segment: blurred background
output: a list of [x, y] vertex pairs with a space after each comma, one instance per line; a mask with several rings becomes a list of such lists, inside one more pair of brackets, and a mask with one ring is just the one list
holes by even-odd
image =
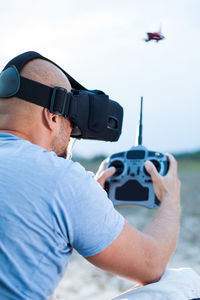
[[[199, 79], [200, 57], [200, 1], [196, 0], [122, 0], [103, 0], [99, 1], [85, 0], [27, 0], [0, 0], [1, 5], [0, 16], [0, 35], [1, 39], [0, 62], [1, 69], [13, 57], [25, 51], [34, 50], [54, 61], [61, 66], [73, 77], [88, 89], [100, 89], [109, 95], [111, 99], [118, 101], [124, 108], [124, 119], [122, 135], [117, 143], [94, 141], [77, 141], [74, 150], [74, 159], [79, 161], [89, 170], [96, 171], [101, 160], [106, 156], [116, 152], [127, 150], [135, 144], [136, 127], [138, 122], [140, 97], [144, 96], [143, 131], [143, 141], [145, 146], [152, 150], [165, 151], [174, 153], [179, 161], [179, 175], [182, 181], [182, 200], [183, 206], [182, 223], [179, 244], [170, 264], [174, 267], [189, 266], [200, 272], [199, 241], [200, 207], [200, 141], [198, 134], [200, 103], [199, 99], [200, 91]], [[60, 300], [71, 299], [109, 299], [134, 284], [110, 275], [90, 265], [75, 253], [73, 256], [67, 272], [56, 292]], [[133, 207], [129, 210], [125, 209], [120, 210], [133, 225], [140, 229], [144, 228], [153, 216], [154, 212], [143, 208]], [[165, 39], [157, 43], [153, 41], [148, 43], [144, 41], [147, 32], [159, 31], [161, 27]]]
[[[152, 149], [171, 152], [192, 151], [200, 148], [200, 142], [197, 136], [198, 119], [200, 108], [199, 94], [200, 36], [199, 32], [200, 24], [199, 12], [200, 4], [199, 0], [150, 0], [103, 0], [99, 1], [89, 0], [60, 0], [56, 1], [48, 0], [41, 1], [37, 0], [0, 0], [1, 5], [0, 16], [1, 21], [0, 32], [1, 40], [0, 63], [1, 69], [13, 57], [25, 51], [34, 50], [49, 58], [59, 64], [73, 77], [89, 89], [100, 89], [109, 95], [111, 99], [118, 101], [124, 108], [124, 122], [122, 134], [118, 143], [91, 141], [80, 141], [76, 143], [75, 154], [87, 157], [91, 157], [101, 153], [108, 155], [114, 152], [128, 149], [134, 144], [139, 111], [139, 97], [144, 96], [144, 145]], [[152, 41], [147, 44], [144, 40], [147, 32], [158, 31], [161, 27], [166, 38], [158, 43]]]

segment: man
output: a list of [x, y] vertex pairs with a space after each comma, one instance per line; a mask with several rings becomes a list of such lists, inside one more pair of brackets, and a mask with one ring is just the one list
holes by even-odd
[[[180, 212], [180, 182], [177, 176], [177, 164], [174, 158], [169, 154], [170, 168], [165, 178], [159, 175], [152, 163], [146, 162], [145, 166], [152, 178], [156, 195], [161, 202], [153, 220], [142, 233], [134, 228], [116, 211], [103, 188], [106, 179], [114, 174], [115, 168], [104, 170], [102, 165], [96, 177], [98, 182], [78, 164], [64, 158], [67, 154], [72, 126], [70, 121], [48, 109], [13, 96], [0, 99], [0, 234], [0, 259], [1, 263], [0, 274], [0, 299], [45, 299], [52, 294], [65, 269], [73, 248], [74, 248], [90, 262], [95, 265], [110, 272], [137, 282], [143, 284], [157, 281], [162, 275], [171, 256], [175, 250], [178, 236]], [[59, 86], [70, 91], [71, 85], [65, 74], [51, 62], [37, 58], [29, 61], [21, 70], [21, 76], [51, 87]]]

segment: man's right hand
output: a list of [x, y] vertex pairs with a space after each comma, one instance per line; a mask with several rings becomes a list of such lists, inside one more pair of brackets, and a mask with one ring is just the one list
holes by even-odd
[[146, 161], [145, 166], [146, 169], [151, 176], [153, 182], [155, 194], [160, 201], [164, 201], [164, 199], [167, 199], [168, 201], [172, 201], [174, 205], [180, 204], [180, 191], [181, 183], [178, 177], [177, 170], [177, 163], [175, 159], [172, 155], [168, 154], [167, 154], [169, 161], [169, 169], [166, 175], [165, 176], [161, 176], [157, 171], [155, 167], [152, 162], [148, 161]]

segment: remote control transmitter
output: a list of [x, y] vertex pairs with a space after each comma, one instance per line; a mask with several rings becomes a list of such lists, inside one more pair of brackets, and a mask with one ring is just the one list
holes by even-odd
[[115, 206], [124, 205], [136, 205], [143, 206], [149, 208], [156, 208], [159, 206], [160, 202], [155, 195], [152, 180], [150, 174], [146, 170], [144, 165], [146, 160], [150, 160], [155, 166], [160, 175], [165, 176], [168, 170], [169, 164], [168, 157], [164, 154], [160, 152], [156, 151], [149, 150], [142, 145], [142, 124], [143, 102], [143, 97], [141, 97], [140, 114], [137, 146], [133, 146], [130, 150], [114, 154], [109, 157], [109, 160], [106, 166], [108, 168], [112, 166], [116, 167], [116, 171], [114, 175], [106, 181], [105, 188], [107, 192], [109, 197]]

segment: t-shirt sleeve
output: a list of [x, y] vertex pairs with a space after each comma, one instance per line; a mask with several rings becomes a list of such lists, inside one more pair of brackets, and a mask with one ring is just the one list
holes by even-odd
[[124, 223], [124, 217], [114, 208], [110, 199], [108, 198], [106, 193], [94, 178], [92, 172], [86, 172], [84, 168], [77, 163], [72, 163], [66, 170], [65, 174], [62, 178], [59, 183], [58, 195], [57, 196], [60, 202], [60, 206], [62, 213], [61, 219], [70, 243], [82, 256], [92, 256], [102, 251], [116, 239], [122, 230]]

